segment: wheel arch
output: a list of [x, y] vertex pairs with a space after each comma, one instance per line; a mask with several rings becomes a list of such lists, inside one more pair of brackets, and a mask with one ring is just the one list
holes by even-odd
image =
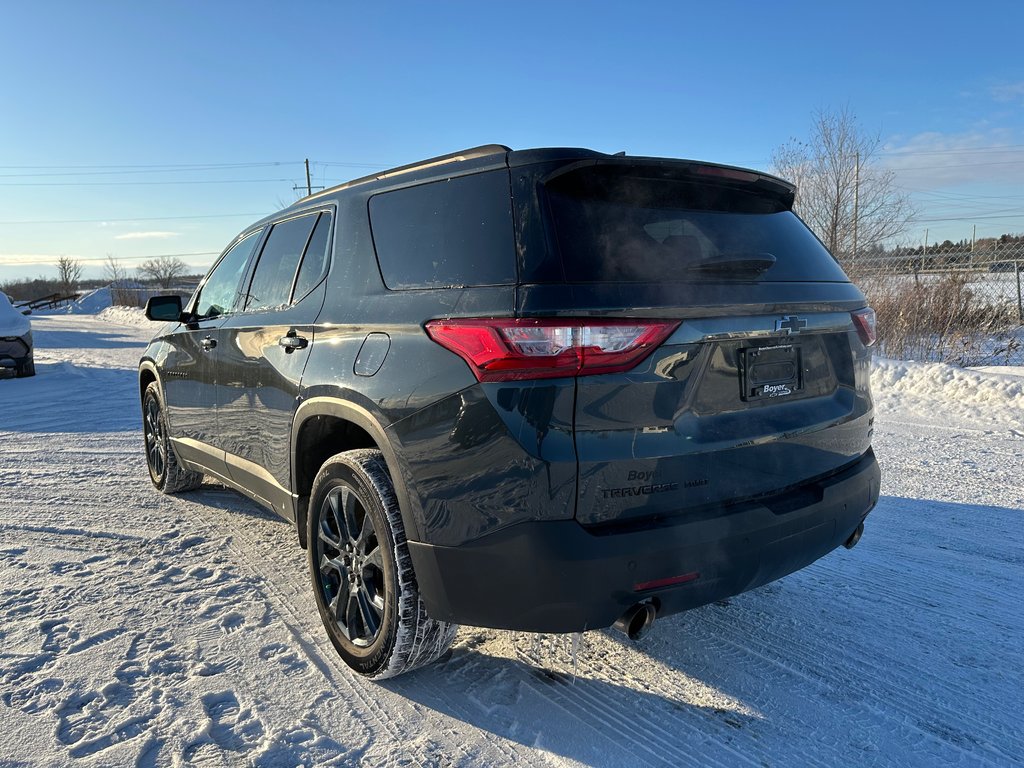
[[146, 390], [150, 384], [155, 382], [160, 390], [161, 400], [163, 399], [163, 389], [155, 363], [148, 360], [142, 360], [140, 364], [138, 377], [140, 402], [144, 399]]
[[375, 448], [381, 451], [392, 481], [407, 534], [410, 538], [419, 539], [422, 527], [410, 512], [411, 506], [408, 500], [408, 491], [397, 455], [383, 427], [369, 410], [353, 402], [332, 397], [320, 396], [303, 401], [295, 412], [291, 434], [292, 489], [295, 500], [295, 519], [300, 546], [307, 547], [308, 502], [313, 481], [324, 461], [340, 452], [361, 448]]

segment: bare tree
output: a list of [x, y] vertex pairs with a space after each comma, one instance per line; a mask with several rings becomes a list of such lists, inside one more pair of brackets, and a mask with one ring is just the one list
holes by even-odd
[[107, 252], [103, 267], [103, 271], [104, 279], [111, 283], [121, 283], [127, 279], [127, 268], [112, 254]]
[[127, 286], [128, 276], [127, 268], [113, 254], [108, 253], [104, 262], [103, 271], [104, 277], [109, 283], [112, 304], [119, 306], [134, 306], [137, 302]]
[[877, 156], [881, 143], [880, 136], [865, 133], [852, 112], [845, 107], [837, 111], [820, 111], [816, 113], [809, 138], [805, 141], [793, 140], [777, 149], [772, 156], [772, 171], [798, 185], [795, 209], [834, 255], [856, 259], [857, 254], [878, 247], [905, 232], [915, 212], [908, 195], [897, 188], [893, 171], [880, 167]]
[[142, 263], [138, 268], [139, 273], [156, 281], [161, 288], [170, 288], [176, 279], [186, 274], [188, 269], [187, 265], [180, 258], [164, 256], [150, 259]]
[[69, 257], [63, 256], [59, 258], [57, 263], [58, 277], [61, 292], [66, 295], [76, 293], [82, 274], [82, 267], [80, 262]]

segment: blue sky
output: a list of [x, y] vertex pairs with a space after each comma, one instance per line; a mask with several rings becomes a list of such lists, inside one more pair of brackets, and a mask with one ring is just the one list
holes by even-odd
[[894, 169], [921, 209], [909, 238], [950, 239], [1024, 231], [1024, 57], [1019, 50], [1024, 4], [1008, 2], [902, 4], [861, 1], [840, 6], [820, 2], [476, 3], [41, 2], [5, 5], [0, 33], [0, 280], [54, 274], [58, 255], [77, 257], [93, 276], [108, 253], [130, 267], [154, 255], [179, 254], [200, 272], [242, 227], [296, 199], [293, 186], [304, 183], [303, 158], [313, 161], [314, 184], [334, 184], [375, 170], [494, 141], [517, 148], [558, 145], [691, 158], [765, 168], [775, 147], [807, 134], [815, 110], [848, 106], [885, 144], [879, 160]]

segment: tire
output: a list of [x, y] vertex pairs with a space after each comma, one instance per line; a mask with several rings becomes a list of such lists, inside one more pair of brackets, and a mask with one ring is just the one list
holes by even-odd
[[335, 455], [325, 463], [313, 482], [308, 515], [308, 563], [318, 610], [332, 642], [342, 659], [359, 674], [379, 680], [396, 676], [436, 661], [452, 644], [458, 625], [429, 618], [418, 592], [398, 503], [387, 467], [379, 449], [359, 449]]
[[152, 381], [147, 387], [143, 399], [143, 430], [147, 465], [153, 485], [163, 493], [172, 494], [196, 489], [202, 484], [203, 474], [182, 468], [177, 459], [169, 439], [166, 420], [157, 383]]
[[35, 376], [34, 357], [28, 357], [20, 364], [16, 366], [16, 377], [21, 378]]

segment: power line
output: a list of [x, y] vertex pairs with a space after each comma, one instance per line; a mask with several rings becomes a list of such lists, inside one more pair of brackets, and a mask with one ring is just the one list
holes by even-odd
[[[56, 255], [50, 256], [30, 256], [24, 259], [11, 260], [11, 257], [0, 257], [0, 266], [24, 266], [54, 263], [60, 256]], [[121, 257], [113, 257], [118, 262], [160, 258], [204, 256], [218, 255], [221, 251], [197, 252], [166, 254], [152, 254]], [[109, 257], [72, 257], [76, 262], [106, 262]]]
[[930, 218], [915, 218], [907, 220], [916, 223], [954, 221], [969, 221], [992, 219], [1018, 219], [1024, 221], [1024, 212], [1019, 213], [1000, 215], [971, 215], [960, 217]]
[[1024, 152], [1024, 144], [1014, 144], [1012, 145], [997, 145], [968, 148], [958, 148], [927, 150], [899, 149], [885, 150], [886, 149], [878, 150], [877, 154], [881, 155], [896, 156], [912, 156], [919, 155], [964, 154], [982, 153], [1011, 151], [1012, 152]]
[[964, 163], [920, 166], [916, 165], [889, 166], [888, 169], [897, 172], [962, 168], [970, 168], [992, 166], [1003, 166], [1024, 164], [1024, 159], [1020, 160], [1011, 160], [991, 162], [973, 163]]
[[[0, 170], [46, 171], [51, 173], [37, 175], [97, 175], [109, 173], [162, 172], [200, 171], [207, 170], [302, 165], [303, 160], [290, 160], [288, 161], [253, 161], [229, 163], [127, 164], [92, 165], [73, 164], [69, 165], [0, 165]], [[396, 163], [376, 163], [345, 161], [310, 161], [315, 165], [377, 169], [393, 167]], [[36, 174], [13, 174], [27, 176]]]
[[[254, 168], [279, 167], [286, 164], [276, 163], [249, 163], [196, 166], [168, 167], [157, 167], [137, 169], [74, 171], [54, 171], [26, 173], [8, 173], [0, 174], [0, 178], [26, 178], [49, 177], [88, 176], [149, 174], [168, 173], [185, 173]], [[5, 168], [14, 168], [0, 166], [0, 169]]]
[[974, 194], [968, 195], [949, 192], [941, 192], [933, 190], [926, 190], [903, 186], [899, 187], [906, 191], [919, 194], [925, 194], [957, 200], [973, 201], [992, 200], [1024, 200], [1024, 195], [992, 195]]
[[926, 215], [939, 217], [944, 216], [971, 216], [978, 215], [993, 216], [997, 214], [1005, 214], [1013, 216], [1020, 216], [1024, 217], [1024, 209], [1017, 207], [997, 209], [984, 209], [966, 210], [958, 208], [954, 208], [947, 210], [940, 209], [936, 210], [929, 210]]
[[328, 161], [312, 161], [314, 165], [333, 166], [352, 167], [357, 168], [380, 169], [385, 169], [394, 167], [398, 164], [390, 163], [385, 164], [377, 163], [358, 163], [350, 162]]
[[303, 161], [258, 161], [242, 163], [211, 163], [147, 164], [125, 165], [121, 164], [111, 165], [0, 165], [0, 169], [36, 169], [40, 170], [67, 169], [157, 169], [165, 168], [172, 169], [182, 169], [199, 167], [206, 168], [220, 168], [244, 166], [262, 166], [299, 164]]
[[167, 185], [212, 184], [257, 183], [271, 183], [292, 182], [293, 179], [277, 178], [275, 179], [228, 179], [206, 180], [174, 180], [152, 181], [108, 182], [0, 182], [0, 186], [133, 186], [144, 185], [148, 186]]
[[21, 225], [54, 224], [101, 223], [123, 223], [157, 221], [210, 219], [223, 218], [262, 217], [268, 214], [264, 213], [246, 213], [176, 216], [121, 218], [82, 219], [46, 220], [0, 220], [0, 225]]

